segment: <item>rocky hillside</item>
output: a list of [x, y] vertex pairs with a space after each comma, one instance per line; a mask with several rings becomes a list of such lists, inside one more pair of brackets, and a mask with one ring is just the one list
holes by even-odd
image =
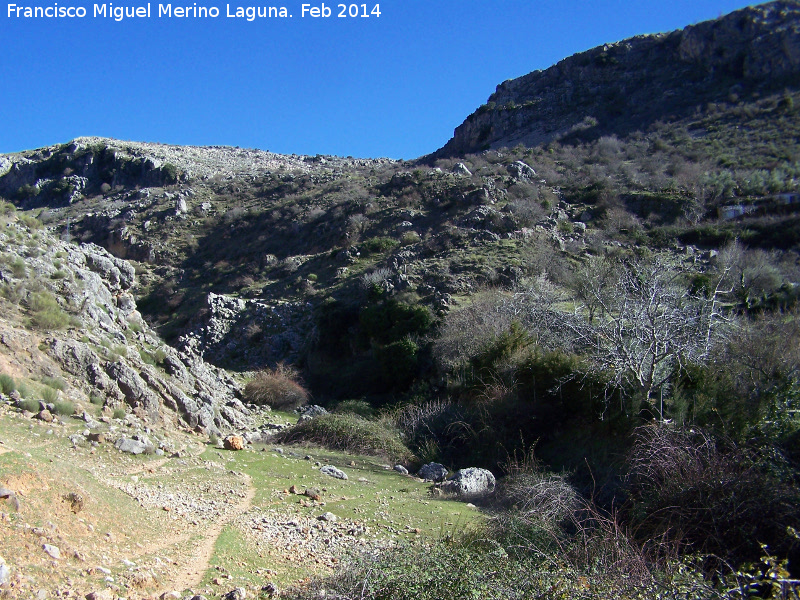
[[658, 121], [688, 119], [711, 103], [757, 94], [766, 94], [796, 86], [800, 80], [800, 3], [793, 1], [777, 1], [740, 10], [713, 21], [705, 22], [666, 34], [639, 36], [574, 55], [543, 71], [538, 71], [500, 84], [487, 102], [466, 119], [455, 131], [452, 139], [438, 152], [442, 155], [452, 156], [521, 144], [531, 146], [572, 138], [590, 140], [613, 134], [623, 137], [637, 131], [646, 131]]
[[26, 409], [38, 392], [49, 387], [52, 398], [43, 409], [55, 415], [59, 402], [77, 408], [100, 404], [110, 415], [116, 410], [130, 413], [147, 427], [181, 426], [218, 434], [223, 430], [244, 429], [252, 425], [251, 411], [240, 402], [239, 385], [224, 372], [204, 362], [200, 356], [165, 345], [140, 316], [132, 292], [137, 277], [131, 264], [90, 243], [79, 246], [53, 237], [35, 220], [11, 213], [1, 218], [4, 225], [0, 233], [0, 286], [3, 295], [2, 342], [0, 361], [3, 373], [19, 382], [23, 390], [28, 387], [27, 399], [17, 390], [15, 400]]

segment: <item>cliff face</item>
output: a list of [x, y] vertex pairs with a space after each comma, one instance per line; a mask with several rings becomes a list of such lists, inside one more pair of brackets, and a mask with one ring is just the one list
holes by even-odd
[[543, 71], [536, 71], [522, 77], [502, 83], [488, 101], [471, 115], [455, 130], [453, 138], [439, 151], [439, 155], [455, 155], [520, 144], [531, 146], [572, 137], [590, 139], [609, 134], [622, 135], [647, 128], [653, 122], [664, 119], [678, 119], [703, 109], [707, 103], [734, 98], [740, 95], [798, 86], [800, 82], [800, 1], [778, 1], [737, 11], [717, 20], [705, 22], [666, 34], [639, 36], [574, 55]]

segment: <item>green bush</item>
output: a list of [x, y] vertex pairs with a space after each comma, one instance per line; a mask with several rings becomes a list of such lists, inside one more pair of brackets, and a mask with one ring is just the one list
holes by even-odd
[[387, 252], [398, 246], [401, 243], [392, 238], [386, 237], [375, 237], [365, 240], [363, 249], [369, 254], [378, 254]]
[[10, 376], [6, 374], [0, 374], [0, 390], [3, 394], [8, 395], [12, 392], [16, 390], [16, 385], [14, 379]]
[[31, 321], [34, 327], [45, 330], [62, 329], [66, 327], [70, 322], [69, 315], [62, 310], [53, 295], [46, 291], [34, 292], [29, 299], [29, 308], [31, 312]]
[[55, 414], [62, 416], [70, 416], [75, 414], [75, 406], [72, 402], [66, 401], [62, 401], [60, 402], [54, 402]]
[[54, 389], [49, 387], [44, 387], [41, 392], [41, 397], [46, 403], [51, 404], [57, 401], [58, 397], [58, 391]]
[[91, 404], [102, 407], [104, 405], [105, 401], [104, 397], [98, 394], [94, 393], [93, 392], [90, 396], [90, 400]]
[[244, 395], [245, 399], [254, 404], [267, 405], [276, 410], [292, 410], [307, 403], [309, 398], [308, 392], [298, 381], [298, 372], [293, 368], [282, 363], [275, 368], [262, 370], [245, 386]]
[[374, 407], [369, 402], [362, 400], [348, 399], [350, 400], [344, 400], [338, 403], [335, 408], [335, 413], [346, 414], [351, 414], [359, 416], [366, 419], [371, 419], [375, 417], [377, 413]]
[[118, 408], [114, 409], [112, 415], [114, 419], [124, 419], [126, 414], [125, 408], [119, 407], [121, 408]]
[[276, 441], [286, 443], [306, 442], [319, 445], [330, 449], [344, 451], [355, 454], [380, 455], [396, 461], [404, 462], [412, 459], [412, 453], [403, 443], [397, 429], [386, 423], [370, 421], [353, 414], [343, 414], [331, 413], [301, 422], [291, 428], [279, 433], [276, 437]]
[[25, 261], [21, 258], [17, 257], [12, 261], [11, 266], [12, 273], [15, 278], [20, 279], [26, 277], [27, 271]]
[[38, 413], [40, 410], [40, 405], [39, 401], [32, 399], [23, 399], [18, 403], [19, 409], [26, 410], [33, 413]]
[[64, 391], [67, 386], [66, 382], [62, 378], [54, 377], [42, 377], [41, 382], [47, 386], [56, 390]]

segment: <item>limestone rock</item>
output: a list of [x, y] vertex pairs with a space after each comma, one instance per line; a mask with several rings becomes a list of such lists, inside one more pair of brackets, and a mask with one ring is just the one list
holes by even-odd
[[347, 474], [342, 471], [334, 466], [330, 465], [327, 465], [320, 468], [320, 473], [322, 473], [335, 478], [343, 480], [347, 480], [348, 478]]
[[137, 455], [144, 453], [147, 447], [146, 444], [140, 441], [129, 438], [121, 438], [115, 443], [115, 447], [120, 451]]
[[472, 498], [487, 495], [495, 491], [496, 481], [494, 476], [489, 470], [474, 467], [458, 470], [450, 479], [449, 479], [442, 484], [442, 488], [445, 492], [462, 497], [468, 497]]
[[238, 451], [244, 449], [244, 440], [241, 436], [235, 435], [228, 435], [224, 440], [224, 448], [227, 450]]
[[432, 462], [422, 466], [416, 475], [422, 479], [437, 482], [442, 481], [446, 478], [448, 471], [446, 467], [439, 463]]

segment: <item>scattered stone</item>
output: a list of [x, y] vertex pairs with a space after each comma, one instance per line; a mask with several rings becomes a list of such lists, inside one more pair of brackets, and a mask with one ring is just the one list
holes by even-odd
[[229, 435], [224, 440], [224, 448], [227, 450], [238, 451], [244, 449], [244, 441], [241, 436], [233, 435]]
[[292, 485], [288, 490], [288, 493], [293, 494], [300, 494], [296, 485]]
[[348, 478], [347, 474], [342, 471], [334, 466], [330, 465], [327, 465], [320, 468], [320, 473], [322, 473], [341, 480], [347, 480]]
[[0, 557], [0, 586], [1, 586], [8, 582], [10, 578], [10, 569], [7, 565], [2, 557]]
[[244, 588], [238, 587], [224, 595], [224, 600], [246, 600], [247, 596], [246, 590]]
[[102, 433], [90, 433], [86, 437], [90, 442], [99, 443], [97, 444], [104, 443], [106, 440], [105, 435]]
[[316, 501], [321, 501], [321, 493], [319, 489], [313, 488], [309, 488], [305, 490], [304, 495]]
[[176, 591], [170, 591], [164, 593], [159, 596], [159, 600], [180, 600], [181, 596], [180, 592]]
[[86, 600], [115, 600], [115, 595], [113, 591], [109, 589], [105, 589], [103, 590], [95, 591], [88, 594], [85, 597]]
[[425, 465], [418, 471], [418, 477], [427, 481], [439, 482], [444, 480], [446, 478], [448, 471], [446, 467], [439, 463], [432, 462]]
[[49, 423], [53, 422], [54, 418], [51, 412], [46, 409], [42, 409], [36, 416], [36, 418], [44, 422]]
[[43, 544], [43, 548], [45, 552], [52, 558], [58, 560], [61, 558], [61, 553], [59, 548], [53, 545], [47, 544]]
[[261, 591], [271, 596], [273, 596], [277, 595], [279, 590], [278, 590], [277, 586], [273, 583], [267, 583], [267, 584], [263, 586]]
[[296, 413], [302, 416], [311, 418], [329, 413], [324, 407], [317, 405], [307, 405], [295, 409]]
[[474, 497], [483, 496], [494, 492], [496, 483], [494, 475], [489, 470], [473, 467], [457, 471], [453, 477], [443, 483], [442, 487], [445, 492], [462, 497]]
[[19, 511], [19, 502], [17, 497], [15, 493], [11, 490], [1, 487], [0, 488], [0, 499], [6, 499], [11, 505], [15, 511]]
[[336, 515], [330, 512], [327, 512], [317, 517], [317, 519], [326, 522], [334, 523], [338, 520], [337, 519]]
[[394, 470], [399, 473], [403, 475], [408, 475], [408, 470], [402, 465], [399, 464], [394, 466]]

